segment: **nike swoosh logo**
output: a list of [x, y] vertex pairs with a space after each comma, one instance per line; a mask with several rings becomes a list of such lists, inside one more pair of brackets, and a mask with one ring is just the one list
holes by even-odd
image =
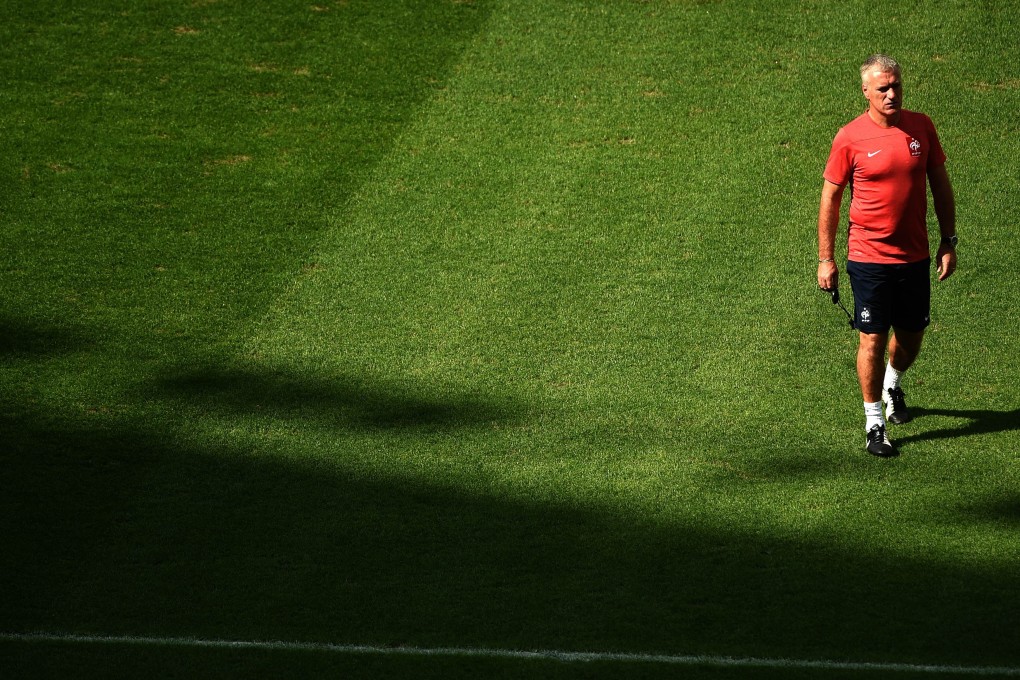
[[868, 157], [870, 158], [876, 155], [882, 151], [881, 148], [880, 150], [868, 153]]

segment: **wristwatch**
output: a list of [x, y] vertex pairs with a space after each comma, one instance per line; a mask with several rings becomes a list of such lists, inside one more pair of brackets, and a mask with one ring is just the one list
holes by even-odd
[[951, 236], [943, 236], [941, 239], [941, 243], [944, 245], [948, 245], [955, 249], [959, 239], [955, 234]]

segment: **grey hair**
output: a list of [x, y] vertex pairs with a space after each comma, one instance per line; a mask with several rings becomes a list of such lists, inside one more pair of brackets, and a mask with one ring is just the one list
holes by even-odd
[[901, 71], [899, 63], [894, 59], [888, 55], [877, 53], [869, 56], [861, 66], [860, 72], [861, 72], [862, 83], [867, 83], [869, 79], [869, 73], [873, 71], [879, 71], [883, 73], [894, 73], [899, 74]]

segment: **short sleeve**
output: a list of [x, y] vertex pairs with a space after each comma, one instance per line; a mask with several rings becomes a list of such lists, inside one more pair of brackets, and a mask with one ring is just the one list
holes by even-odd
[[946, 155], [941, 145], [937, 132], [933, 123], [930, 118], [926, 117], [926, 123], [929, 139], [928, 167], [931, 167], [945, 164], [947, 159]]
[[836, 185], [843, 186], [850, 180], [852, 172], [852, 155], [848, 136], [842, 128], [834, 138], [832, 146], [823, 174], [824, 179]]

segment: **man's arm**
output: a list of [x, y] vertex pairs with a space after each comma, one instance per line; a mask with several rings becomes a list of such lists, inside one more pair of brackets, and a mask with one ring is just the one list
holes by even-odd
[[[956, 222], [955, 199], [951, 183], [944, 164], [931, 167], [927, 172], [941, 237], [956, 236]], [[952, 275], [956, 268], [957, 262], [955, 247], [941, 242], [936, 255], [936, 266], [938, 273], [938, 279], [942, 281]]]
[[845, 185], [838, 185], [826, 180], [823, 184], [820, 204], [818, 226], [818, 252], [819, 262], [817, 275], [819, 287], [824, 290], [832, 290], [838, 287], [838, 269], [834, 260], [835, 254], [835, 241], [839, 220], [841, 203]]

